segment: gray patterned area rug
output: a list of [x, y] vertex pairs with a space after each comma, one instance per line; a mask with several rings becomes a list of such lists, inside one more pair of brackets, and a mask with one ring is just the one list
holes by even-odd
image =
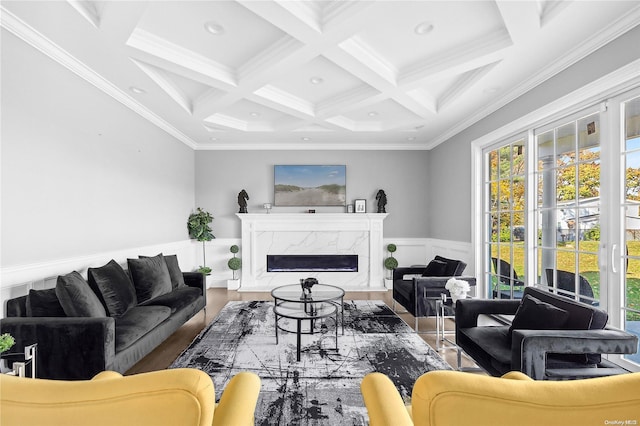
[[[368, 419], [360, 391], [361, 380], [368, 373], [376, 371], [386, 374], [391, 378], [406, 401], [410, 399], [411, 389], [416, 379], [427, 371], [452, 369], [437, 353], [382, 301], [344, 301], [344, 336], [340, 328], [336, 350], [334, 321], [330, 319], [316, 327], [319, 331], [311, 335], [302, 335], [301, 362], [296, 362], [296, 334], [280, 332], [278, 345], [275, 340], [275, 322], [272, 302], [254, 301], [250, 302], [229, 302], [216, 317], [177, 359], [170, 368], [197, 368], [209, 374], [214, 381], [217, 401], [229, 379], [240, 371], [252, 371], [261, 377], [262, 387], [256, 410], [256, 425], [367, 425]], [[282, 324], [290, 330], [295, 330], [295, 324]]]

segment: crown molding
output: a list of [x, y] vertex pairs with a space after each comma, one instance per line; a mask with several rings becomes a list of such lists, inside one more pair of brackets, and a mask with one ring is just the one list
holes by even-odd
[[462, 121], [447, 131], [436, 137], [427, 145], [427, 149], [432, 149], [445, 142], [459, 133], [513, 101], [596, 51], [635, 27], [640, 21], [640, 6], [637, 6], [634, 10], [583, 42], [582, 45], [576, 47], [572, 55], [564, 55], [556, 60], [553, 65], [542, 70], [531, 79], [527, 80], [504, 96], [491, 104], [487, 105], [466, 120]]
[[0, 25], [8, 31], [93, 85], [104, 92], [186, 145], [193, 149], [197, 148], [197, 143], [164, 120], [143, 106], [130, 96], [63, 49], [55, 43], [33, 28], [2, 6], [0, 6]]
[[404, 143], [400, 144], [377, 144], [367, 143], [363, 144], [353, 143], [340, 144], [338, 143], [332, 144], [310, 143], [308, 142], [303, 145], [296, 143], [270, 143], [266, 146], [258, 143], [237, 145], [232, 143], [223, 143], [212, 145], [201, 145], [196, 148], [196, 151], [207, 151], [230, 150], [243, 151], [247, 150], [256, 151], [286, 150], [301, 151], [313, 150], [324, 151], [328, 150], [337, 151], [349, 150], [358, 151], [364, 150], [371, 151], [380, 151], [417, 150], [422, 151], [426, 150], [425, 144], [408, 144]]
[[472, 147], [482, 147], [523, 131], [540, 125], [551, 117], [561, 115], [569, 115], [596, 103], [604, 101], [608, 98], [612, 97], [631, 89], [640, 83], [640, 59], [639, 59], [617, 70], [538, 109], [472, 141]]

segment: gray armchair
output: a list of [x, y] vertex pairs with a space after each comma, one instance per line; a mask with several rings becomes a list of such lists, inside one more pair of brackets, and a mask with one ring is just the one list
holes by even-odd
[[[599, 308], [533, 287], [525, 287], [523, 300], [491, 300], [469, 299], [459, 300], [456, 305], [456, 342], [459, 348], [458, 363], [460, 367], [460, 349], [491, 375], [500, 376], [509, 371], [520, 371], [535, 379], [545, 379], [556, 380], [595, 377], [625, 373], [625, 369], [601, 358], [601, 354], [635, 354], [638, 348], [638, 337], [633, 334], [607, 326], [608, 314]], [[515, 315], [511, 326], [478, 326], [478, 316], [494, 314]], [[527, 310], [521, 307], [528, 303], [535, 303], [536, 308]], [[535, 301], [529, 302], [533, 297]]]
[[415, 330], [418, 331], [418, 317], [435, 316], [435, 304], [434, 300], [444, 294], [450, 296], [449, 292], [445, 287], [446, 283], [450, 278], [455, 277], [467, 281], [471, 286], [475, 286], [475, 278], [460, 276], [466, 267], [466, 263], [459, 260], [448, 259], [437, 255], [427, 266], [400, 267], [393, 271], [393, 310], [396, 310], [396, 302], [406, 309], [409, 313], [415, 317]]

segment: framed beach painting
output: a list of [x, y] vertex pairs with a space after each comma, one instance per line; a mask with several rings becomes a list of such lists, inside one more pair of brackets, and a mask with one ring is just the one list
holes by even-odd
[[346, 206], [346, 165], [274, 165], [274, 205], [279, 206]]

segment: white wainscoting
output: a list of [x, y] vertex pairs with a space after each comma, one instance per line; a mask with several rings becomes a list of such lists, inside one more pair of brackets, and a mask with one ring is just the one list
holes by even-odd
[[[233, 275], [233, 271], [228, 268], [227, 261], [234, 256], [230, 251], [231, 245], [237, 245], [240, 250], [235, 257], [240, 257], [244, 264], [243, 253], [243, 249], [240, 238], [217, 238], [211, 241], [205, 243], [207, 266], [211, 267], [212, 271], [211, 275], [207, 277], [207, 287], [216, 288], [227, 288], [227, 280], [232, 279]], [[202, 253], [202, 243], [197, 243], [195, 267], [201, 265], [203, 260]], [[235, 274], [240, 277], [240, 270]]]
[[474, 269], [474, 257], [471, 243], [424, 238], [384, 238], [385, 259], [390, 254], [386, 249], [387, 245], [392, 243], [397, 246], [397, 251], [392, 255], [398, 260], [399, 266], [425, 265], [437, 255], [448, 258], [456, 259], [464, 261], [467, 265], [465, 272], [466, 275], [473, 275]]
[[[0, 318], [4, 316], [5, 303], [7, 299], [27, 295], [30, 289], [45, 289], [55, 287], [58, 275], [63, 275], [76, 270], [86, 278], [88, 267], [100, 267], [112, 259], [126, 266], [126, 259], [144, 255], [152, 256], [161, 253], [178, 255], [180, 267], [184, 271], [193, 271], [202, 264], [202, 243], [192, 240], [184, 240], [176, 242], [100, 253], [98, 254], [4, 268], [0, 268]], [[383, 238], [383, 258], [389, 256], [385, 246], [392, 243], [398, 247], [394, 255], [400, 266], [423, 265], [437, 255], [449, 258], [459, 259], [468, 263], [464, 275], [473, 275], [474, 268], [472, 243], [422, 238], [391, 238]], [[239, 258], [243, 258], [243, 249], [240, 238], [220, 238], [205, 243], [208, 265], [214, 270], [207, 280], [207, 287], [226, 288], [226, 281], [232, 278], [232, 272], [227, 265], [228, 259], [234, 256], [229, 250], [233, 244], [240, 246]]]

